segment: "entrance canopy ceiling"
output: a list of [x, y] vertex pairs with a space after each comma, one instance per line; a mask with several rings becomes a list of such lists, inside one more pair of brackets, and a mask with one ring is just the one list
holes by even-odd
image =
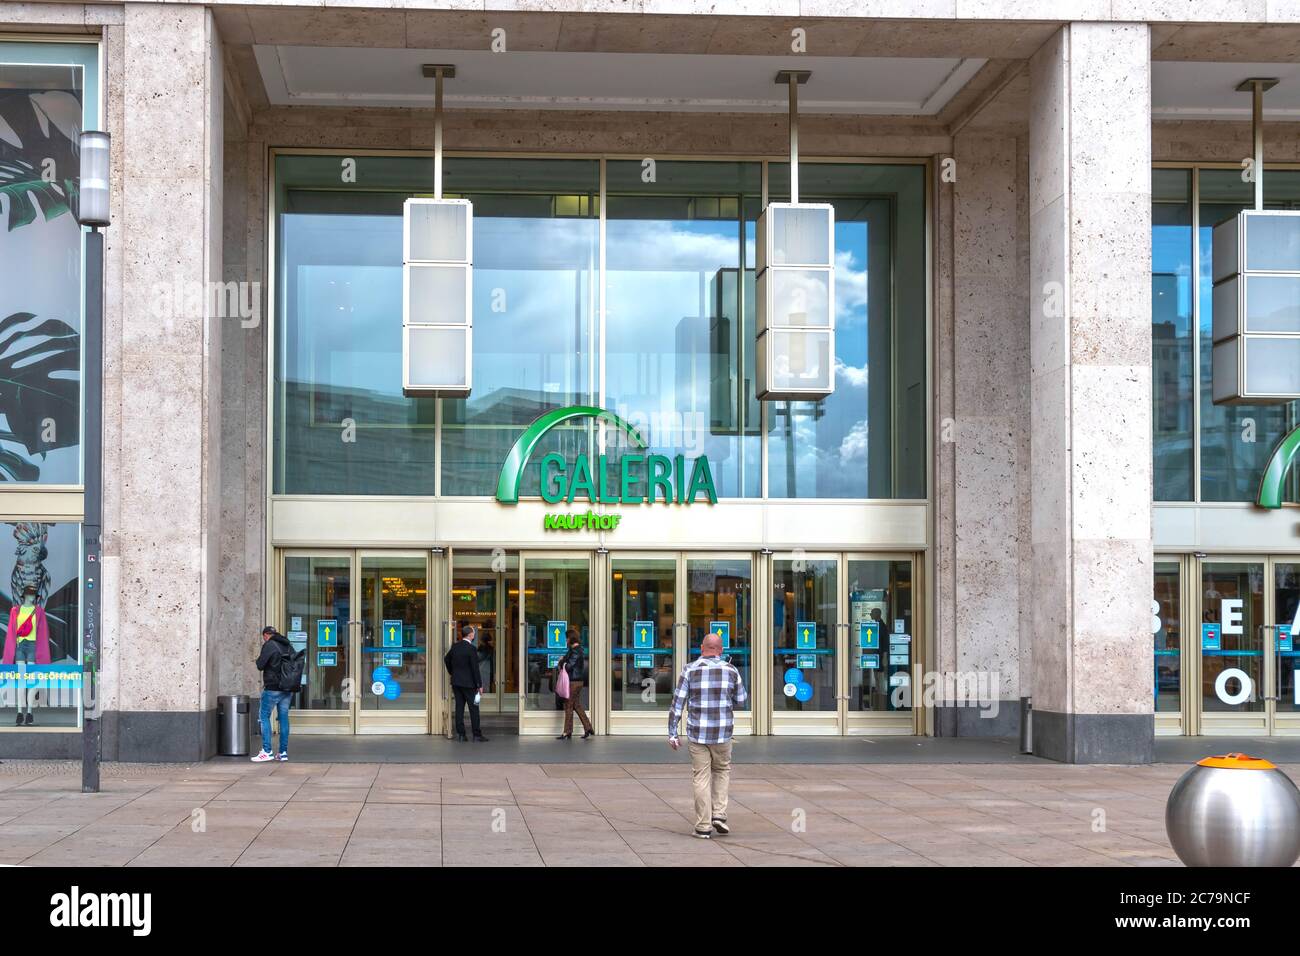
[[589, 52], [494, 52], [278, 45], [254, 45], [254, 53], [270, 103], [276, 105], [329, 106], [432, 107], [434, 82], [421, 74], [422, 63], [454, 63], [458, 75], [444, 85], [447, 108], [642, 110], [784, 113], [789, 93], [773, 82], [778, 69], [812, 70], [812, 78], [800, 91], [800, 111], [826, 114], [935, 115], [987, 62], [976, 58], [718, 55]]

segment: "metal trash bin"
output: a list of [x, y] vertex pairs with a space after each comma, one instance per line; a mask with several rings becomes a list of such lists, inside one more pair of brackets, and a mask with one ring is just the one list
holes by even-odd
[[251, 711], [251, 697], [247, 695], [219, 696], [217, 709], [218, 723], [218, 753], [227, 756], [248, 756], [250, 751]]

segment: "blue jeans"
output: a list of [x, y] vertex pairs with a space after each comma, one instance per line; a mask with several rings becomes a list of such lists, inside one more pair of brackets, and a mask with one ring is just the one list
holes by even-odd
[[280, 753], [287, 753], [289, 734], [289, 710], [291, 693], [271, 690], [264, 690], [261, 697], [259, 721], [261, 730], [263, 752], [274, 753], [271, 749], [271, 713], [274, 708], [278, 713]]

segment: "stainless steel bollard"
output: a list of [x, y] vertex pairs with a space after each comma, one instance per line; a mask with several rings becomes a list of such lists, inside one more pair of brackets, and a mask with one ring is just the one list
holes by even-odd
[[1020, 752], [1024, 754], [1032, 754], [1033, 750], [1032, 733], [1032, 697], [1020, 697]]
[[1173, 849], [1186, 866], [1253, 867], [1290, 867], [1300, 855], [1300, 792], [1290, 778], [1269, 761], [1237, 753], [1206, 758], [1188, 770], [1173, 787], [1166, 806], [1166, 829]]

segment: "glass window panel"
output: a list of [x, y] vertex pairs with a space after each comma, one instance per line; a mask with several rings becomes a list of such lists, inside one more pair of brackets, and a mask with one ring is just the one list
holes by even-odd
[[[612, 711], [667, 711], [670, 705], [676, 676], [674, 664], [674, 628], [676, 621], [676, 559], [616, 559], [611, 562], [612, 593], [611, 671]], [[644, 627], [644, 636], [637, 629], [638, 622], [653, 624], [653, 630]]]
[[1190, 501], [1193, 496], [1193, 391], [1194, 383], [1192, 326], [1192, 227], [1191, 170], [1182, 169], [1155, 169], [1153, 173], [1152, 254], [1152, 337], [1153, 493], [1155, 501]]
[[1178, 561], [1157, 561], [1154, 570], [1153, 626], [1154, 656], [1154, 708], [1156, 713], [1181, 713], [1181, 653], [1182, 649], [1180, 573]]
[[[606, 406], [638, 427], [658, 454], [707, 456], [720, 497], [752, 497], [760, 494], [758, 409], [754, 396], [756, 334], [753, 302], [754, 227], [761, 193], [761, 167], [755, 163], [657, 162], [654, 182], [643, 182], [641, 161], [607, 162], [606, 287]], [[618, 453], [610, 454], [611, 476], [616, 474]]]
[[80, 524], [21, 521], [3, 523], [4, 536], [0, 541], [0, 625], [6, 629], [0, 644], [4, 649], [0, 664], [0, 727], [31, 727], [77, 727], [82, 695], [80, 600], [81, 530]]
[[[0, 386], [0, 482], [80, 484], [82, 277], [82, 234], [73, 212], [79, 181], [78, 139], [82, 130], [99, 127], [97, 49], [94, 44], [0, 42], [0, 194]], [[154, 308], [173, 309], [169, 301], [156, 303]]]
[[[1264, 712], [1262, 643], [1259, 625], [1263, 624], [1264, 570], [1262, 563], [1204, 563], [1202, 571], [1202, 595], [1203, 623], [1218, 623], [1221, 629], [1218, 649], [1207, 649], [1201, 640], [1202, 712]], [[1221, 672], [1232, 669], [1244, 672], [1254, 689], [1249, 699], [1239, 704], [1228, 704], [1217, 695], [1215, 684]], [[1237, 694], [1243, 686], [1239, 678], [1231, 677], [1225, 683], [1225, 693], [1230, 697]]]
[[[849, 688], [848, 707], [850, 711], [898, 712], [911, 710], [914, 636], [912, 566], [910, 561], [850, 560], [848, 564], [850, 614], [849, 623]], [[861, 648], [860, 624], [877, 622], [878, 646], [870, 649]], [[897, 619], [904, 622], [903, 634], [896, 633], [894, 623]], [[902, 686], [906, 693], [895, 693]]]
[[[304, 642], [307, 651], [306, 686], [294, 702], [300, 708], [316, 710], [347, 710], [350, 706], [344, 695], [345, 681], [350, 675], [350, 634], [348, 623], [351, 619], [350, 591], [351, 559], [345, 556], [285, 556], [285, 617], [282, 623], [284, 632], [293, 644]], [[300, 618], [303, 630], [295, 631], [290, 625]]]
[[427, 561], [421, 557], [363, 557], [361, 569], [361, 709], [368, 711], [424, 711], [426, 707], [428, 645], [427, 622]]
[[[450, 158], [445, 165], [445, 186], [474, 203], [473, 390], [468, 399], [443, 402], [442, 492], [446, 495], [493, 495], [500, 468], [513, 443], [531, 421], [551, 408], [593, 403], [598, 372], [592, 341], [599, 278], [598, 163], [587, 160], [481, 159]], [[591, 451], [589, 422], [552, 429], [531, 456], [520, 489], [522, 496], [539, 495], [539, 462], [550, 451], [570, 457]]]
[[[924, 167], [829, 163], [800, 165], [801, 201], [830, 203], [835, 209], [835, 392], [819, 401], [771, 402], [768, 409], [769, 493], [776, 498], [923, 498], [926, 493], [926, 260]], [[789, 194], [788, 164], [769, 164], [769, 197], [782, 202]]]
[[836, 659], [836, 626], [838, 622], [837, 565], [836, 560], [778, 559], [773, 562], [774, 589], [773, 602], [773, 689], [774, 709], [779, 712], [834, 712], [837, 708], [835, 687]]
[[[1237, 169], [1199, 169], [1199, 221], [1197, 242], [1199, 247], [1199, 325], [1201, 428], [1201, 499], [1205, 501], [1253, 501], [1261, 474], [1274, 446], [1295, 421], [1295, 402], [1282, 405], [1215, 405], [1213, 390], [1214, 365], [1212, 351], [1213, 305], [1213, 227], [1253, 204], [1253, 183], [1243, 182]], [[1300, 208], [1300, 170], [1269, 170], [1264, 178], [1266, 208]], [[1295, 500], [1294, 480], [1288, 484], [1288, 500]]]
[[[722, 657], [736, 667], [748, 694], [752, 692], [752, 639], [753, 615], [751, 562], [747, 559], [688, 558], [687, 567], [689, 648], [687, 658], [689, 662], [700, 656], [703, 638], [720, 622], [728, 625]], [[745, 703], [736, 709], [744, 711], [751, 709], [748, 695]]]

